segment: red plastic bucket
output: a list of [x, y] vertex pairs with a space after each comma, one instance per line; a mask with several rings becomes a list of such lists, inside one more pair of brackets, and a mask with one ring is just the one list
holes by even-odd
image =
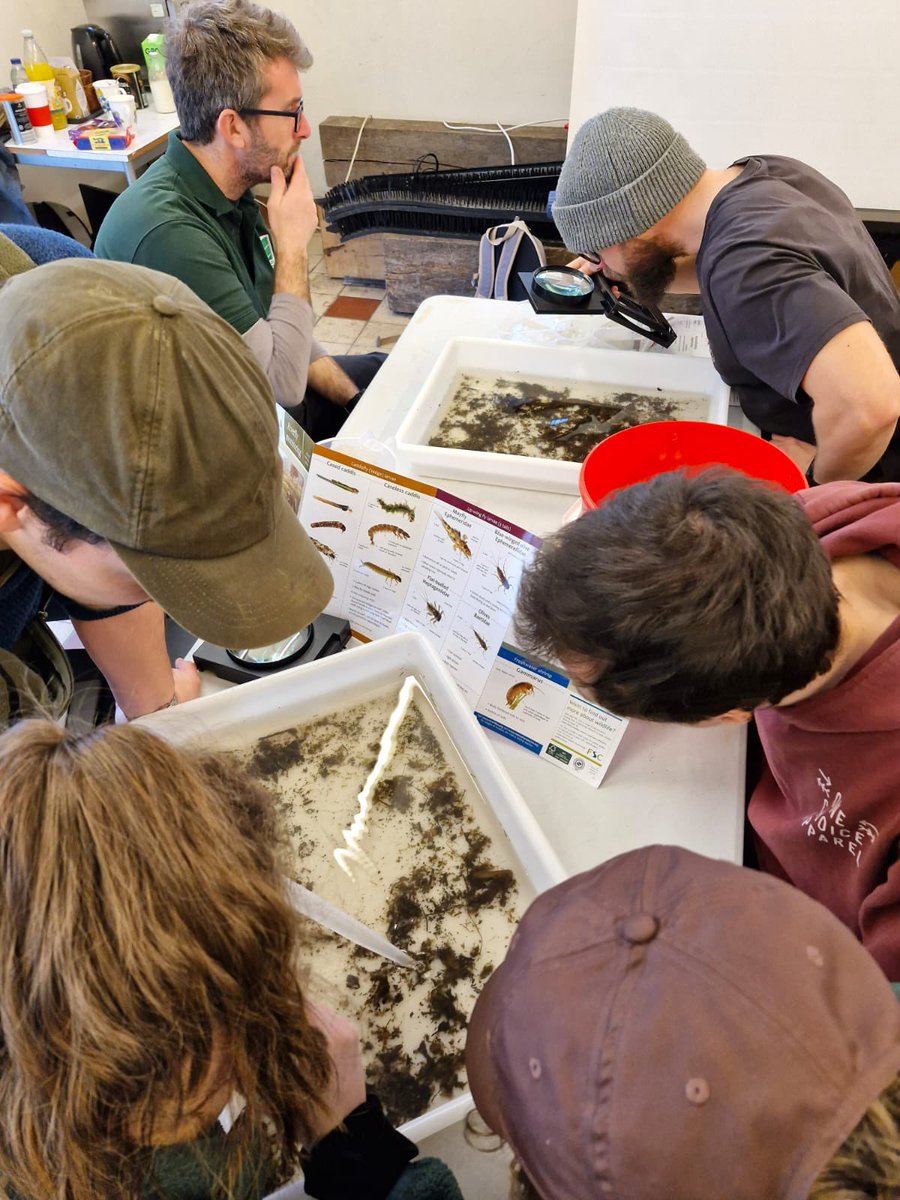
[[611, 436], [591, 450], [582, 464], [579, 482], [583, 510], [594, 509], [613, 491], [669, 471], [684, 469], [693, 475], [712, 465], [725, 465], [754, 478], [770, 481], [793, 493], [808, 486], [803, 473], [784, 452], [757, 436], [741, 430], [706, 422], [662, 421], [632, 427]]

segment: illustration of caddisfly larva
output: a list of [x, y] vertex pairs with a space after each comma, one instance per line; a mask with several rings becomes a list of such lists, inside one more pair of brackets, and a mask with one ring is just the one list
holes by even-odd
[[320, 521], [311, 523], [310, 528], [314, 529], [321, 528], [333, 528], [342, 532], [346, 532], [346, 527], [342, 522], [336, 521]]
[[510, 710], [514, 710], [525, 698], [533, 693], [535, 689], [533, 684], [523, 681], [511, 686], [506, 693], [506, 705]]
[[359, 490], [358, 488], [338, 480], [328, 477], [321, 477], [323, 481], [328, 483], [341, 489], [358, 495]]
[[398, 514], [407, 517], [411, 524], [415, 519], [415, 509], [409, 504], [405, 502], [389, 502], [377, 497], [377, 503], [382, 510], [390, 514]]
[[327, 505], [338, 509], [345, 512], [351, 512], [352, 510], [350, 506], [319, 496], [314, 496], [315, 500]]
[[401, 540], [409, 540], [410, 536], [408, 532], [398, 526], [387, 524], [376, 524], [368, 529], [368, 535], [370, 543], [374, 545], [375, 536], [380, 533], [388, 533]]
[[460, 553], [467, 558], [471, 557], [471, 550], [467, 540], [461, 532], [447, 522], [441, 517], [439, 520], [444, 530], [447, 534], [451, 542], [452, 548]]
[[472, 631], [482, 651], [487, 651], [487, 644], [484, 638], [479, 634], [477, 630], [473, 628]]
[[436, 604], [424, 597], [426, 608], [429, 621], [433, 624], [437, 624], [442, 620], [444, 613], [443, 609]]
[[319, 552], [324, 556], [331, 559], [335, 559], [335, 553], [331, 548], [315, 539], [316, 538], [311, 538], [312, 543]]
[[380, 565], [367, 561], [363, 561], [361, 565], [380, 576], [397, 584], [402, 582], [400, 575]]

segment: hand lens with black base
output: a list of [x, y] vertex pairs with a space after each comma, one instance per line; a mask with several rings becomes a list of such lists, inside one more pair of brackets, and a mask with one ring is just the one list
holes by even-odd
[[617, 296], [612, 287], [602, 274], [589, 275], [570, 267], [547, 266], [532, 272], [518, 273], [533, 309], [538, 313], [602, 315], [665, 348], [672, 345], [678, 336], [660, 310], [654, 306], [641, 304], [629, 295], [621, 293]]
[[594, 290], [593, 280], [587, 275], [573, 268], [562, 266], [538, 268], [531, 277], [531, 290], [545, 302], [555, 304], [564, 309], [578, 308], [588, 303]]
[[302, 656], [313, 640], [313, 628], [311, 624], [302, 630], [276, 643], [263, 647], [235, 650], [227, 648], [227, 653], [231, 659], [243, 666], [249, 666], [267, 670], [274, 670], [292, 663]]
[[229, 649], [204, 642], [194, 650], [193, 659], [200, 670], [206, 669], [231, 682], [240, 683], [263, 677], [291, 665], [322, 659], [343, 649], [350, 637], [350, 627], [348, 621], [322, 614], [304, 629], [276, 643], [267, 646], [244, 649]]

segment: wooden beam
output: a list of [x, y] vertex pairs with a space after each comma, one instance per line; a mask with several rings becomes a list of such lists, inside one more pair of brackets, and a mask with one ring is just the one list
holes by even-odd
[[[394, 234], [383, 234], [387, 301], [391, 311], [402, 314], [414, 313], [420, 302], [431, 295], [473, 296], [475, 289], [474, 278], [478, 269], [479, 241]], [[558, 265], [570, 259], [569, 253], [563, 247], [545, 247], [549, 264]]]
[[[428, 154], [435, 155], [439, 169], [470, 168], [497, 166], [510, 162], [509, 148], [505, 137], [498, 130], [496, 135], [447, 130], [442, 122], [397, 120], [373, 118], [366, 122], [350, 179], [371, 174], [389, 174], [415, 171], [418, 159], [423, 159], [422, 169], [434, 169], [434, 160], [424, 160]], [[344, 182], [363, 119], [359, 117], [331, 116], [320, 123], [319, 128], [327, 184], [329, 188]], [[562, 126], [531, 126], [510, 132], [518, 163], [560, 161], [565, 157], [567, 130]], [[492, 122], [465, 122], [488, 127]]]

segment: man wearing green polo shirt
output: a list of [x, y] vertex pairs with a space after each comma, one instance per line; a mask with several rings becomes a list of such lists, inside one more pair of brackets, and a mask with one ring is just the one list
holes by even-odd
[[[100, 257], [141, 264], [178, 277], [238, 331], [262, 364], [278, 402], [291, 411], [315, 440], [334, 435], [383, 360], [384, 355], [328, 356], [314, 338], [308, 279], [308, 244], [317, 224], [315, 205], [299, 151], [310, 130], [304, 112], [299, 72], [312, 64], [312, 57], [292, 25], [283, 16], [245, 0], [196, 0], [166, 28], [166, 62], [182, 130], [170, 135], [167, 153], [116, 200], [102, 225], [95, 248]], [[267, 227], [250, 189], [263, 181], [271, 183]]]

